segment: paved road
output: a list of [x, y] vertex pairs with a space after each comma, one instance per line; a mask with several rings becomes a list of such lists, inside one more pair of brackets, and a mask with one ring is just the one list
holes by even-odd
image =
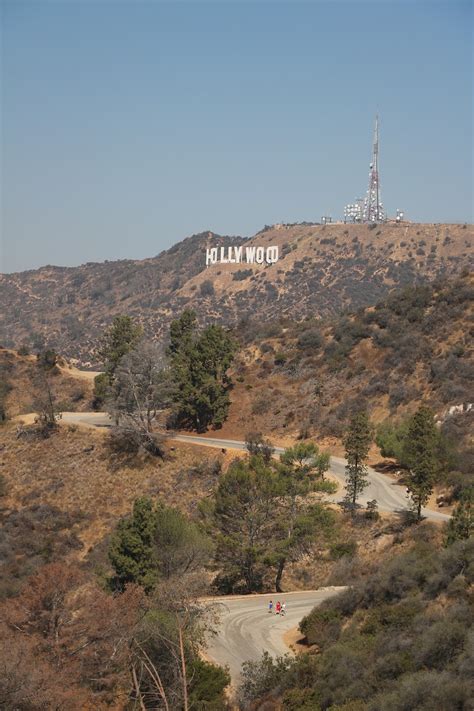
[[[368, 501], [375, 499], [378, 503], [379, 511], [395, 513], [407, 510], [407, 500], [405, 488], [386, 475], [369, 468], [368, 478], [369, 485], [359, 499], [360, 504], [365, 506]], [[175, 435], [173, 439], [184, 442], [215, 448], [223, 449], [246, 450], [245, 442], [235, 440], [205, 437], [193, 435]], [[65, 412], [62, 417], [63, 421], [95, 427], [107, 427], [111, 425], [110, 417], [105, 413], [79, 413]], [[340, 490], [334, 495], [328, 496], [327, 499], [335, 503], [341, 502], [345, 480], [345, 459], [337, 457], [330, 457], [330, 474], [336, 478], [340, 485]], [[449, 520], [450, 516], [441, 512], [425, 508], [421, 510], [425, 517], [433, 520], [444, 521]], [[275, 453], [280, 454], [285, 450], [276, 446]]]
[[[364, 505], [370, 500], [377, 499], [379, 511], [390, 512], [400, 512], [407, 509], [407, 500], [405, 488], [397, 483], [391, 478], [370, 468], [368, 478], [369, 485], [359, 499], [360, 503]], [[174, 439], [185, 442], [218, 448], [246, 450], [245, 442], [233, 440], [219, 439], [189, 435], [177, 435]], [[326, 497], [334, 503], [341, 501], [345, 480], [345, 469], [346, 461], [342, 458], [331, 456], [330, 461], [330, 467], [329, 471], [338, 481], [340, 485], [340, 491], [334, 495]], [[450, 516], [446, 514], [428, 509], [421, 509], [425, 517], [442, 521], [449, 520]], [[284, 448], [275, 447], [275, 454], [283, 454]]]
[[[296, 628], [303, 617], [324, 600], [334, 596], [344, 589], [332, 587], [314, 591], [296, 592], [277, 595], [271, 594], [236, 597], [216, 598], [215, 600], [221, 613], [216, 636], [210, 639], [206, 654], [211, 660], [222, 666], [228, 665], [234, 686], [238, 683], [242, 663], [247, 660], [259, 660], [264, 650], [275, 657], [290, 652], [283, 639], [284, 634], [290, 630]], [[271, 598], [275, 604], [278, 599], [286, 602], [287, 614], [283, 617], [268, 613], [268, 602]]]

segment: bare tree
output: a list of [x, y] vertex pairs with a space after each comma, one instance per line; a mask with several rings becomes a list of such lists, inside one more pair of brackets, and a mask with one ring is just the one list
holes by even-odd
[[108, 405], [108, 411], [125, 434], [129, 433], [131, 437], [139, 440], [147, 450], [158, 453], [159, 447], [159, 434], [160, 426], [157, 419], [158, 414], [170, 403], [171, 389], [170, 380], [164, 357], [155, 344], [141, 340], [133, 350], [126, 354], [115, 371], [115, 377]]

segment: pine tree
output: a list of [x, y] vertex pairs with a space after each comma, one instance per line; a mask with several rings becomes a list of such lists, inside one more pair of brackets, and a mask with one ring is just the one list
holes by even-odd
[[113, 583], [116, 588], [123, 590], [128, 583], [136, 583], [142, 586], [146, 591], [150, 591], [156, 582], [156, 565], [153, 554], [153, 538], [155, 527], [155, 518], [152, 501], [147, 496], [136, 500], [133, 507], [132, 515], [120, 521], [112, 538], [109, 550], [109, 559], [115, 571], [115, 576]]
[[446, 545], [450, 545], [459, 540], [470, 538], [474, 533], [474, 487], [471, 486], [462, 493], [459, 503], [458, 503], [448, 524], [446, 540]]
[[138, 342], [143, 335], [143, 331], [140, 325], [135, 324], [132, 318], [126, 315], [120, 315], [115, 317], [110, 327], [104, 335], [100, 346], [97, 352], [102, 359], [104, 364], [104, 370], [111, 382], [120, 361]]
[[206, 327], [201, 334], [197, 334], [196, 317], [194, 311], [186, 310], [181, 317], [171, 324], [169, 351], [172, 377], [176, 386], [174, 398], [176, 419], [181, 426], [191, 426], [199, 431], [205, 431], [209, 425], [220, 427], [226, 419], [230, 402], [229, 393], [231, 382], [228, 372], [235, 353], [235, 343], [222, 327], [213, 325]]
[[403, 456], [409, 468], [407, 487], [417, 519], [420, 520], [422, 507], [426, 504], [433, 490], [433, 483], [439, 468], [437, 454], [438, 436], [433, 413], [427, 406], [421, 406], [409, 422], [407, 435], [404, 441]]
[[347, 461], [346, 470], [346, 493], [344, 499], [346, 507], [351, 510], [351, 516], [355, 515], [356, 504], [358, 498], [368, 485], [367, 476], [367, 467], [366, 462], [369, 450], [373, 437], [373, 430], [368, 416], [366, 412], [360, 412], [352, 417], [350, 424], [344, 439], [344, 443]]
[[315, 538], [318, 533], [324, 533], [332, 524], [332, 514], [323, 504], [314, 505], [307, 499], [310, 493], [320, 491], [330, 491], [332, 483], [324, 480], [324, 473], [329, 469], [329, 453], [320, 452], [318, 447], [312, 442], [299, 442], [291, 448], [287, 448], [281, 456], [278, 468], [281, 489], [280, 500], [281, 513], [274, 546], [273, 555], [277, 569], [275, 581], [275, 592], [281, 592], [281, 582], [287, 562], [297, 559]]
[[221, 579], [230, 590], [244, 587], [246, 592], [258, 591], [261, 587], [264, 573], [269, 565], [268, 559], [272, 552], [275, 544], [275, 524], [278, 514], [280, 488], [277, 473], [264, 462], [261, 456], [254, 456], [248, 461], [236, 459], [221, 478], [215, 496], [213, 515], [213, 523], [217, 531], [217, 542], [216, 559], [222, 571]]

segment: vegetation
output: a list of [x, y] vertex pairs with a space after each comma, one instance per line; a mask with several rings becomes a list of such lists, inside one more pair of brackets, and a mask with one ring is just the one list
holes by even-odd
[[368, 416], [366, 412], [360, 412], [352, 417], [350, 424], [344, 439], [344, 443], [347, 461], [346, 470], [346, 491], [344, 502], [347, 509], [351, 511], [351, 516], [355, 515], [357, 500], [368, 484], [366, 477], [367, 473], [367, 468], [366, 463], [370, 446], [372, 441], [372, 428]]
[[100, 345], [97, 350], [97, 354], [101, 359], [103, 364], [104, 372], [96, 376], [94, 384], [94, 405], [95, 409], [100, 409], [107, 397], [108, 393], [108, 389], [113, 383], [116, 370], [123, 357], [135, 347], [143, 335], [143, 330], [141, 326], [137, 325], [131, 317], [127, 315], [121, 315], [114, 318], [112, 324], [102, 337]]
[[0, 424], [4, 423], [8, 419], [8, 415], [6, 401], [7, 395], [11, 392], [12, 387], [7, 377], [6, 373], [4, 373], [3, 369], [0, 369]]
[[320, 605], [299, 626], [310, 644], [317, 644], [320, 654], [303, 654], [292, 660], [271, 660], [265, 656], [260, 663], [248, 664], [244, 670], [242, 689], [246, 704], [254, 709], [281, 708], [285, 710], [338, 711], [387, 711], [468, 709], [472, 695], [471, 678], [472, 656], [470, 641], [472, 634], [472, 614], [469, 587], [473, 581], [474, 559], [474, 539], [456, 542], [446, 550], [439, 550], [433, 540], [425, 538], [412, 540], [410, 549], [386, 561], [368, 577], [337, 597]]
[[172, 389], [169, 375], [158, 350], [155, 345], [141, 340], [131, 351], [122, 358], [116, 369], [113, 384], [110, 392], [108, 405], [110, 414], [120, 426], [122, 431], [152, 454], [162, 454], [161, 440], [156, 431], [158, 413], [170, 403]]
[[258, 451], [247, 460], [235, 460], [219, 481], [211, 511], [207, 511], [211, 529], [215, 531], [217, 544], [215, 557], [221, 571], [215, 583], [223, 591], [242, 591], [249, 592], [261, 590], [269, 576], [274, 573], [276, 591], [281, 591], [282, 578], [287, 562], [298, 560], [304, 553], [314, 551], [329, 534], [334, 524], [334, 515], [324, 505], [311, 499], [308, 494], [319, 491], [333, 491], [333, 485], [323, 480], [323, 473], [328, 467], [327, 454], [321, 454], [313, 443], [301, 444], [285, 451], [279, 463]]
[[124, 590], [127, 584], [136, 583], [149, 592], [154, 589], [158, 581], [200, 570], [211, 554], [210, 542], [204, 533], [178, 510], [161, 504], [154, 505], [150, 498], [144, 497], [135, 501], [132, 515], [119, 522], [109, 548], [109, 558], [115, 572], [112, 582], [114, 588]]
[[459, 540], [466, 540], [473, 536], [474, 532], [474, 486], [471, 484], [468, 488], [464, 489], [460, 497], [460, 501], [454, 511], [447, 528], [446, 544], [450, 545]]
[[421, 518], [421, 509], [427, 502], [432, 492], [438, 464], [436, 448], [437, 442], [437, 432], [432, 411], [422, 405], [410, 421], [403, 449], [404, 453], [404, 458], [408, 466], [407, 488], [411, 498], [418, 522]]
[[209, 426], [220, 427], [226, 419], [230, 403], [229, 392], [231, 385], [228, 369], [232, 363], [236, 347], [232, 339], [222, 327], [213, 325], [206, 327], [199, 335], [197, 331], [196, 316], [193, 311], [185, 310], [180, 318], [171, 324], [169, 353], [171, 374], [174, 385], [174, 422], [181, 427], [191, 427], [200, 432], [205, 431]]
[[129, 315], [121, 315], [115, 317], [110, 327], [103, 336], [102, 340], [97, 352], [103, 363], [104, 367], [104, 371], [108, 376], [111, 381], [119, 364], [122, 359], [138, 342], [143, 334], [142, 326], [137, 325]]

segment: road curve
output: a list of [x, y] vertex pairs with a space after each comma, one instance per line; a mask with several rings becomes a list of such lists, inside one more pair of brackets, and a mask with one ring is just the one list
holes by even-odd
[[[285, 633], [297, 627], [302, 618], [306, 615], [317, 605], [344, 590], [345, 588], [329, 587], [314, 591], [295, 592], [282, 594], [270, 594], [234, 597], [215, 598], [212, 602], [217, 605], [220, 616], [216, 635], [209, 638], [206, 655], [210, 660], [222, 666], [228, 665], [234, 686], [238, 683], [243, 661], [255, 661], [261, 658], [263, 652], [267, 651], [273, 657], [280, 656], [290, 651], [283, 639]], [[275, 606], [277, 600], [286, 602], [286, 613], [284, 617], [268, 613], [268, 600], [273, 600]]]
[[[365, 506], [368, 501], [376, 499], [380, 512], [399, 513], [407, 510], [407, 504], [406, 489], [388, 476], [369, 468], [368, 475], [369, 484], [359, 499], [359, 503]], [[245, 442], [236, 440], [206, 437], [195, 435], [174, 435], [172, 439], [191, 444], [221, 449], [246, 450]], [[107, 413], [93, 412], [82, 413], [74, 412], [63, 412], [62, 417], [63, 422], [99, 427], [107, 427], [111, 425], [111, 419]], [[340, 491], [334, 495], [327, 496], [327, 499], [334, 503], [339, 503], [342, 498], [342, 494], [345, 483], [345, 467], [346, 461], [342, 458], [332, 456], [330, 460], [330, 473], [340, 483]], [[423, 516], [431, 520], [448, 521], [451, 516], [425, 507], [422, 511]], [[279, 455], [285, 450], [280, 447], [275, 447], [275, 454]]]
[[[377, 499], [379, 511], [395, 513], [407, 510], [407, 504], [406, 489], [387, 476], [369, 467], [368, 476], [369, 485], [359, 499], [359, 503], [365, 506], [369, 500]], [[246, 449], [245, 442], [225, 439], [219, 439], [189, 435], [177, 435], [173, 438], [179, 441], [211, 447], [242, 450]], [[334, 495], [327, 496], [328, 500], [338, 504], [341, 500], [343, 488], [345, 484], [345, 471], [346, 461], [342, 458], [330, 456], [330, 472], [338, 481], [341, 487], [339, 492]], [[449, 520], [450, 516], [440, 512], [425, 508], [421, 510], [425, 517], [435, 520], [444, 521]], [[285, 448], [275, 447], [275, 454], [282, 454]]]

